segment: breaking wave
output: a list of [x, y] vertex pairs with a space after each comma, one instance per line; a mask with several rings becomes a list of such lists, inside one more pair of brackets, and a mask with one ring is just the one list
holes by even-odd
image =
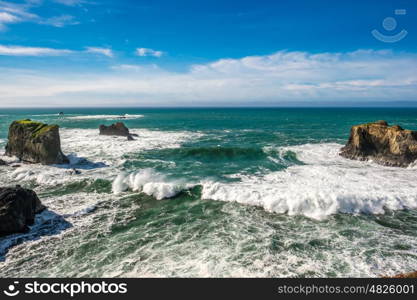
[[261, 176], [235, 175], [242, 181], [229, 183], [207, 181], [203, 183], [202, 198], [216, 200], [236, 202], [244, 204], [259, 206], [270, 212], [292, 215], [302, 215], [315, 219], [323, 219], [330, 215], [338, 213], [367, 214], [383, 214], [386, 209], [393, 210], [410, 209], [417, 208], [417, 174], [415, 168], [408, 168], [404, 169], [379, 166], [370, 162], [360, 162], [348, 160], [338, 155], [341, 144], [306, 144], [301, 146], [285, 147], [281, 150], [293, 151], [305, 165], [292, 165], [282, 171], [274, 172]]
[[124, 173], [119, 174], [113, 183], [112, 187], [113, 193], [118, 194], [129, 189], [135, 192], [142, 192], [159, 200], [167, 198], [172, 198], [181, 192], [195, 186], [180, 180], [169, 180], [163, 175], [150, 168], [147, 168], [130, 174]]

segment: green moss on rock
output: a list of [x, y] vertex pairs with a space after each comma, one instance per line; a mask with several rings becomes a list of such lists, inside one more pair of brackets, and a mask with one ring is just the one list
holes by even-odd
[[47, 164], [54, 164], [67, 163], [68, 159], [62, 153], [60, 146], [59, 126], [54, 124], [50, 125], [28, 119], [14, 121], [9, 128], [9, 140], [6, 149], [6, 154], [16, 156], [24, 161]]

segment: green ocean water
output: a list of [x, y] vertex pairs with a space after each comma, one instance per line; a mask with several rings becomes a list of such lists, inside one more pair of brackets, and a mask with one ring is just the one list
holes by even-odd
[[[0, 147], [5, 148], [9, 124], [14, 120], [27, 118], [60, 125], [62, 150], [70, 157], [71, 165], [55, 166], [23, 165], [17, 168], [0, 166], [0, 180], [2, 186], [19, 184], [34, 189], [48, 209], [40, 215], [29, 233], [0, 238], [0, 276], [5, 277], [99, 277], [317, 277], [380, 276], [417, 270], [417, 167], [401, 168], [382, 167], [371, 162], [350, 161], [339, 156], [338, 151], [347, 140], [351, 125], [383, 119], [408, 129], [417, 130], [417, 109], [411, 108], [184, 108], [145, 109], [141, 108], [69, 109], [0, 109]], [[111, 124], [121, 120], [137, 136], [133, 142], [125, 138], [98, 136], [99, 124]], [[74, 168], [82, 172], [77, 176], [70, 171]]]

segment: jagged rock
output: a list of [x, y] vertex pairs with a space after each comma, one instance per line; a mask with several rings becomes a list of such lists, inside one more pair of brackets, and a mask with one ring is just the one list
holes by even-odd
[[21, 160], [25, 162], [47, 164], [57, 164], [70, 163], [66, 156], [62, 153], [60, 140], [59, 129], [59, 125], [50, 125], [39, 122], [32, 121], [28, 119], [26, 120], [14, 121], [9, 128], [8, 144], [6, 146], [6, 155], [12, 156], [16, 156]]
[[28, 230], [28, 226], [33, 224], [35, 219], [35, 215], [45, 209], [34, 191], [22, 188], [18, 185], [14, 188], [0, 188], [0, 236], [21, 232], [25, 232]]
[[391, 126], [385, 121], [377, 121], [377, 122], [352, 126], [349, 139], [347, 143], [341, 150], [340, 155], [346, 158], [360, 160], [372, 160], [379, 164], [389, 166], [406, 167], [417, 159], [417, 131], [405, 130], [397, 125]]
[[100, 135], [106, 135], [121, 136], [125, 136], [130, 142], [130, 140], [134, 140], [132, 136], [138, 136], [130, 133], [128, 128], [122, 122], [118, 122], [109, 126], [101, 125], [99, 127]]
[[72, 175], [77, 175], [81, 174], [81, 171], [74, 168], [73, 168], [70, 170], [66, 171], [67, 174]]
[[100, 135], [111, 135], [122, 136], [126, 136], [126, 137], [130, 135], [129, 133], [129, 129], [121, 122], [117, 122], [117, 123], [110, 125], [111, 126], [100, 125], [99, 129], [100, 131]]

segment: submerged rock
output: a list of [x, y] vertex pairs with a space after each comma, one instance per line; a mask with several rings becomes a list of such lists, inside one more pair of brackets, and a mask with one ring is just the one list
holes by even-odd
[[62, 153], [60, 140], [59, 129], [59, 125], [50, 125], [28, 119], [26, 120], [14, 121], [9, 128], [8, 144], [6, 146], [6, 155], [13, 156], [17, 156], [20, 160], [31, 163], [52, 164], [57, 164], [70, 163], [66, 156]]
[[118, 122], [109, 126], [101, 125], [99, 127], [100, 135], [125, 136], [129, 140], [133, 140], [133, 135], [131, 134], [130, 133], [128, 128], [122, 122]]
[[81, 174], [81, 171], [74, 168], [71, 168], [73, 169], [67, 171], [66, 173], [70, 175], [77, 175]]
[[0, 188], [0, 236], [21, 232], [25, 232], [28, 230], [28, 226], [33, 224], [35, 219], [35, 215], [46, 208], [41, 203], [35, 192], [31, 190], [22, 188], [18, 185], [14, 188]]
[[389, 126], [387, 122], [382, 120], [372, 123], [357, 125], [351, 128], [349, 139], [347, 143], [341, 150], [340, 155], [346, 158], [360, 160], [366, 160], [370, 159], [381, 165], [402, 167], [406, 167], [417, 159], [417, 131], [405, 130], [397, 125]]

